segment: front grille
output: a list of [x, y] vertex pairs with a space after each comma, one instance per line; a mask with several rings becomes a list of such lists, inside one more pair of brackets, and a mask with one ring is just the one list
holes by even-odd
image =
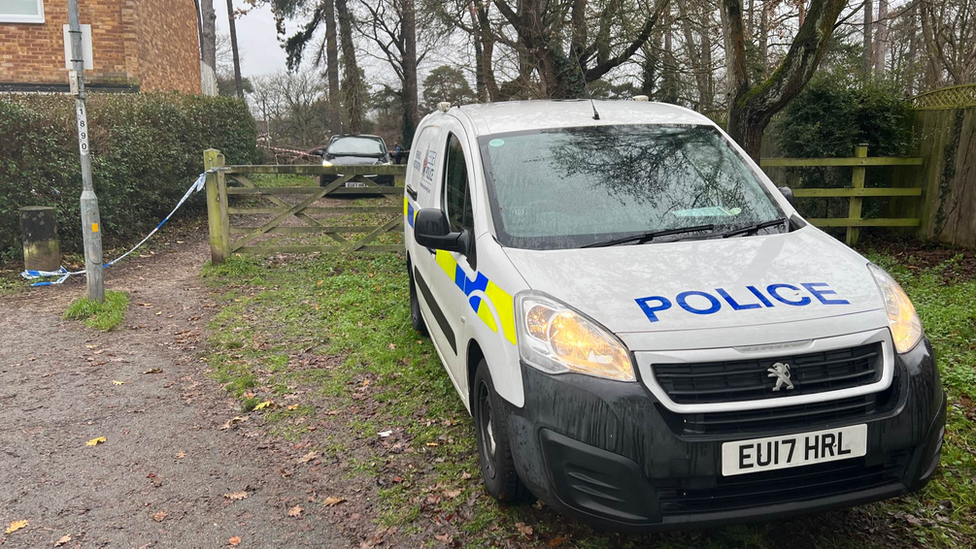
[[799, 467], [790, 469], [718, 478], [712, 486], [702, 487], [695, 485], [711, 479], [684, 479], [676, 481], [664, 481], [673, 486], [655, 486], [660, 498], [661, 513], [665, 515], [684, 515], [736, 510], [744, 508], [806, 501], [876, 488], [893, 484], [902, 480], [909, 456], [906, 451], [894, 455], [885, 463], [870, 465], [862, 458]]
[[661, 412], [677, 427], [676, 431], [686, 435], [740, 434], [754, 432], [774, 432], [786, 429], [794, 430], [816, 425], [826, 425], [854, 419], [860, 420], [870, 417], [879, 407], [879, 393], [857, 397], [803, 405], [734, 412], [722, 412], [698, 414], [675, 414], [665, 410]]
[[[682, 364], [656, 364], [652, 366], [655, 378], [670, 398], [677, 404], [697, 404], [745, 401], [834, 391], [874, 383], [881, 378], [883, 367], [882, 349], [880, 342], [863, 346], [790, 356], [761, 359]], [[794, 389], [787, 389], [785, 385], [778, 391], [774, 391], [777, 379], [767, 372], [776, 363], [788, 364]]]

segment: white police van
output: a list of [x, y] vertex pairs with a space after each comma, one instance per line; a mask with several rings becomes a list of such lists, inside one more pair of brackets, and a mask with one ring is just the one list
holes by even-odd
[[930, 347], [909, 298], [887, 273], [805, 221], [752, 160], [709, 119], [680, 107], [639, 101], [519, 101], [453, 108], [446, 104], [419, 124], [407, 167], [404, 215], [413, 327], [431, 337], [452, 382], [474, 418], [484, 482], [496, 499], [515, 502], [533, 494], [561, 511], [616, 529], [641, 529], [771, 518], [879, 500], [922, 488], [938, 466], [945, 421], [945, 398]]

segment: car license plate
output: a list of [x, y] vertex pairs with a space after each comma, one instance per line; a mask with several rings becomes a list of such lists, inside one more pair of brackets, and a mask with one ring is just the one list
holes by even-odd
[[363, 188], [367, 187], [366, 183], [357, 181], [349, 181], [345, 183], [345, 187]]
[[866, 454], [867, 424], [851, 426], [814, 432], [722, 443], [722, 476], [730, 476], [767, 471], [860, 457]]

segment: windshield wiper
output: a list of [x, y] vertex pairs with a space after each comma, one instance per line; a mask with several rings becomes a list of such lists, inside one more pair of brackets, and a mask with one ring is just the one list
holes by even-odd
[[717, 235], [723, 238], [727, 238], [742, 235], [747, 235], [752, 233], [756, 233], [760, 230], [767, 228], [774, 227], [788, 222], [788, 218], [782, 217], [770, 221], [762, 222], [736, 229], [731, 230]]
[[710, 231], [715, 229], [713, 224], [655, 231], [594, 243], [582, 246], [580, 248], [606, 247], [633, 242], [640, 244], [646, 243], [651, 241], [658, 237], [676, 235], [688, 233]]

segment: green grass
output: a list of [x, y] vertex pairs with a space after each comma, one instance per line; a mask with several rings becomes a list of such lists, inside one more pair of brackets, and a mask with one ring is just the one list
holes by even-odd
[[129, 301], [127, 293], [116, 291], [107, 291], [104, 303], [99, 303], [86, 297], [80, 298], [71, 304], [64, 314], [64, 319], [81, 320], [90, 328], [105, 331], [111, 331], [120, 326], [124, 320]]
[[[334, 254], [280, 261], [236, 256], [223, 265], [204, 268], [222, 311], [213, 320], [209, 362], [215, 377], [240, 399], [246, 412], [261, 401], [302, 397], [299, 419], [278, 409], [261, 411], [271, 431], [286, 441], [310, 440], [317, 450], [347, 464], [344, 475], [386, 481], [396, 473], [403, 482], [381, 484], [376, 522], [382, 526], [397, 526], [402, 535], [417, 531], [418, 541], [429, 542], [431, 520], [453, 522], [462, 546], [558, 545], [562, 539], [571, 547], [772, 548], [785, 546], [827, 548], [894, 547], [971, 547], [976, 535], [976, 431], [971, 397], [976, 397], [976, 279], [958, 274], [960, 258], [932, 265], [895, 262], [891, 256], [875, 253], [871, 259], [890, 271], [912, 297], [937, 352], [950, 402], [943, 466], [931, 484], [920, 493], [854, 509], [777, 522], [648, 536], [631, 536], [602, 533], [536, 505], [501, 507], [485, 494], [479, 475], [473, 427], [429, 340], [419, 338], [410, 326], [404, 258], [394, 253], [368, 257]], [[412, 451], [392, 454], [377, 444], [377, 432], [393, 429]], [[327, 420], [330, 429], [306, 430], [307, 423]], [[527, 537], [516, 526], [517, 522], [532, 526], [534, 533]]]

